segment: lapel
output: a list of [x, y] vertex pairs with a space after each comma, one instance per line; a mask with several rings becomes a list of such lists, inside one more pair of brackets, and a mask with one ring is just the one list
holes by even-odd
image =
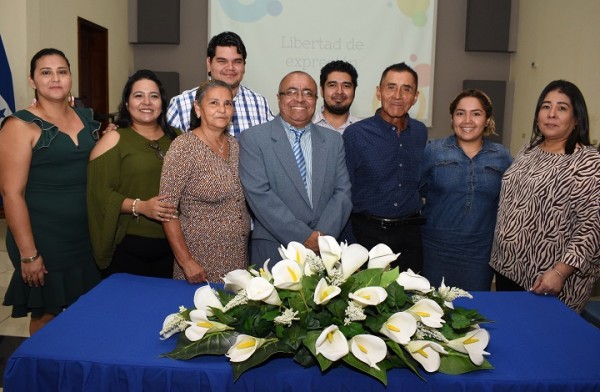
[[319, 127], [313, 124], [310, 124], [311, 130], [312, 154], [312, 191], [313, 209], [316, 209], [319, 204], [325, 178], [325, 174], [327, 171], [326, 165], [328, 164], [327, 159], [327, 152], [325, 138]]
[[302, 179], [295, 159], [293, 153], [291, 145], [287, 136], [283, 125], [279, 116], [277, 116], [275, 120], [272, 121], [271, 138], [273, 145], [273, 150], [279, 161], [284, 171], [291, 180], [293, 185], [306, 203], [306, 205], [310, 207], [310, 203], [307, 192]]

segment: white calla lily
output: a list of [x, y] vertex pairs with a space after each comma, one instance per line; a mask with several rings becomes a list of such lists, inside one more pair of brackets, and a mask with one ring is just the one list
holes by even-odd
[[417, 329], [417, 320], [410, 313], [404, 312], [398, 312], [389, 317], [387, 321], [382, 326], [379, 332], [388, 337], [397, 343], [404, 345], [408, 343], [416, 331]]
[[302, 244], [298, 242], [293, 241], [288, 244], [287, 249], [281, 244], [279, 249], [278, 249], [282, 259], [288, 259], [293, 260], [299, 264], [303, 266], [307, 255], [307, 248]]
[[346, 280], [355, 272], [367, 261], [369, 257], [369, 253], [366, 248], [359, 244], [353, 244], [349, 245], [345, 244], [342, 246], [341, 259], [341, 267], [344, 281]]
[[203, 338], [206, 333], [211, 332], [215, 332], [228, 330], [233, 328], [221, 323], [209, 320], [205, 311], [196, 309], [190, 312], [190, 322], [188, 322], [189, 326], [185, 331], [186, 337], [191, 341], [197, 341]]
[[257, 338], [249, 335], [241, 334], [236, 338], [236, 342], [231, 346], [226, 355], [230, 360], [232, 362], [240, 362], [244, 361], [250, 357], [259, 347], [263, 345], [266, 340], [267, 339]]
[[418, 340], [409, 342], [405, 347], [412, 357], [420, 363], [427, 372], [434, 372], [439, 369], [441, 362], [440, 353], [447, 354], [447, 353], [441, 345], [432, 341]]
[[387, 297], [387, 293], [385, 289], [381, 287], [377, 286], [372, 286], [363, 288], [349, 294], [349, 298], [353, 300], [362, 306], [377, 305], [384, 301]]
[[349, 353], [349, 347], [348, 342], [343, 334], [339, 329], [337, 325], [331, 325], [324, 330], [317, 339], [315, 348], [316, 354], [320, 354], [331, 361], [336, 361], [343, 357]]
[[262, 301], [269, 304], [276, 305], [280, 305], [281, 301], [275, 288], [269, 281], [264, 278], [260, 277], [254, 277], [249, 281], [246, 289], [248, 298], [251, 300]]
[[341, 247], [334, 237], [330, 236], [319, 236], [318, 238], [319, 252], [324, 265], [326, 269], [328, 274], [330, 275], [337, 262], [341, 259]]
[[273, 267], [271, 272], [274, 280], [273, 285], [278, 288], [296, 291], [301, 290], [302, 266], [298, 262], [289, 259], [285, 259], [280, 261]]
[[405, 290], [412, 291], [418, 291], [422, 293], [428, 293], [433, 290], [429, 281], [424, 277], [420, 275], [415, 273], [410, 269], [406, 270], [408, 271], [401, 272], [396, 280], [398, 284], [404, 287]]
[[215, 308], [223, 310], [223, 306], [213, 291], [211, 285], [206, 285], [199, 288], [195, 291], [194, 298], [194, 302], [195, 308], [201, 310], [205, 311], [208, 316], [212, 316], [213, 314], [211, 308]]
[[442, 308], [433, 300], [424, 298], [426, 299], [421, 299], [410, 308], [407, 310], [412, 314], [419, 320], [424, 324], [429, 327], [436, 328], [440, 328], [445, 321], [442, 318], [444, 314]]
[[352, 338], [349, 343], [352, 354], [358, 359], [373, 368], [380, 370], [377, 364], [385, 358], [387, 354], [387, 348], [385, 342], [380, 338], [376, 336], [365, 334], [359, 334]]
[[224, 289], [230, 291], [237, 293], [242, 290], [246, 288], [247, 284], [250, 280], [252, 278], [252, 274], [248, 271], [244, 269], [239, 269], [228, 272], [223, 279], [224, 281]]
[[378, 244], [369, 251], [369, 259], [368, 268], [384, 268], [388, 267], [390, 263], [396, 260], [401, 253], [394, 254], [392, 250], [387, 245], [383, 244]]
[[462, 353], [468, 354], [470, 359], [475, 365], [480, 366], [484, 360], [483, 355], [490, 355], [485, 349], [489, 342], [489, 333], [487, 330], [479, 328], [468, 332], [464, 337], [452, 340], [447, 345], [451, 348]]
[[316, 287], [313, 298], [315, 303], [318, 305], [323, 305], [327, 304], [330, 300], [341, 293], [341, 289], [336, 286], [329, 286], [325, 278], [321, 278], [319, 282]]

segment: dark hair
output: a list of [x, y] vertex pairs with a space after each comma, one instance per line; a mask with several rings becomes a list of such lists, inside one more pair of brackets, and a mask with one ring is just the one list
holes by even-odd
[[356, 90], [357, 84], [358, 73], [353, 65], [345, 61], [339, 60], [335, 60], [330, 62], [323, 66], [320, 72], [320, 85], [323, 89], [330, 73], [335, 72], [343, 72], [349, 74], [351, 78], [352, 82], [354, 86], [354, 90]]
[[383, 72], [381, 76], [380, 82], [380, 86], [381, 84], [385, 78], [387, 74], [391, 71], [398, 72], [407, 72], [411, 73], [415, 81], [415, 86], [418, 90], [418, 75], [416, 71], [405, 63], [403, 62], [399, 63], [388, 66]]
[[61, 57], [66, 61], [69, 70], [70, 72], [70, 63], [65, 54], [61, 51], [57, 49], [53, 48], [46, 48], [37, 52], [32, 58], [30, 64], [30, 76], [33, 80], [35, 70], [37, 65], [37, 61], [41, 58], [50, 55], [57, 55]]
[[496, 134], [495, 129], [495, 122], [493, 116], [493, 107], [491, 99], [482, 91], [477, 89], [467, 89], [462, 92], [458, 95], [455, 98], [451, 103], [449, 109], [451, 116], [454, 116], [454, 113], [458, 104], [463, 98], [470, 97], [476, 98], [480, 103], [484, 110], [488, 124], [484, 129], [483, 136], [489, 136], [493, 134]]
[[157, 77], [154, 72], [146, 69], [142, 69], [137, 71], [129, 77], [124, 87], [122, 94], [121, 101], [118, 107], [118, 115], [116, 123], [119, 127], [128, 127], [132, 125], [132, 121], [130, 113], [127, 106], [128, 99], [131, 94], [133, 86], [137, 81], [146, 79], [155, 83], [158, 87], [161, 98], [161, 112], [156, 121], [166, 135], [172, 140], [177, 136], [173, 129], [168, 125], [166, 120], [167, 102], [167, 98], [165, 90], [161, 82]]
[[211, 60], [215, 57], [216, 51], [217, 46], [225, 47], [229, 47], [233, 46], [237, 48], [237, 53], [242, 55], [245, 64], [247, 54], [246, 49], [244, 44], [240, 36], [233, 32], [227, 31], [216, 35], [212, 37], [208, 44], [207, 51], [207, 57]]
[[553, 91], [557, 91], [564, 94], [569, 97], [573, 109], [573, 113], [576, 121], [575, 127], [569, 136], [565, 144], [565, 154], [572, 154], [578, 144], [583, 145], [591, 145], [589, 134], [589, 120], [587, 108], [583, 95], [576, 85], [566, 80], [556, 80], [549, 83], [542, 91], [538, 99], [533, 120], [533, 127], [529, 150], [542, 143], [545, 139], [538, 126], [538, 115], [545, 98], [547, 94]]
[[[231, 93], [233, 98], [233, 93], [231, 87], [226, 83], [220, 80], [211, 79], [201, 83], [196, 93], [195, 97], [195, 101], [200, 104], [207, 92], [213, 88], [218, 87], [223, 87], [227, 89]], [[201, 118], [198, 117], [195, 111], [194, 105], [192, 105], [190, 116], [190, 125], [189, 130], [195, 129], [200, 126], [201, 122]]]

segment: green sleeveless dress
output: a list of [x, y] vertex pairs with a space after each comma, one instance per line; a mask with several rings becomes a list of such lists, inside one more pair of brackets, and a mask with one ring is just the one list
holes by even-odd
[[15, 268], [14, 273], [7, 290], [3, 304], [13, 306], [12, 317], [25, 317], [30, 311], [32, 316], [39, 317], [45, 313], [58, 314], [101, 281], [101, 276], [94, 262], [87, 221], [86, 200], [87, 166], [89, 155], [98, 137], [99, 123], [93, 120], [91, 110], [74, 108], [85, 126], [79, 133], [77, 146], [69, 136], [59, 131], [57, 127], [25, 110], [17, 111], [13, 116], [23, 121], [36, 124], [43, 131], [40, 138], [33, 149], [28, 181], [26, 187], [25, 196], [36, 247], [43, 259], [48, 272], [43, 287], [30, 287], [24, 283], [21, 274], [21, 265], [19, 252], [10, 229], [7, 230], [6, 244], [9, 256]]

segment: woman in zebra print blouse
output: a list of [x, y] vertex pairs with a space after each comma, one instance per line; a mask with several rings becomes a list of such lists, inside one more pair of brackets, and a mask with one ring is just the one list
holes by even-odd
[[495, 235], [490, 264], [496, 272], [496, 286], [498, 290], [528, 290], [541, 295], [554, 295], [579, 313], [588, 299], [600, 271], [600, 154], [590, 143], [587, 107], [581, 91], [572, 83], [562, 80], [556, 80], [547, 85], [538, 99], [533, 124], [533, 131], [530, 143], [519, 152], [503, 177]]

